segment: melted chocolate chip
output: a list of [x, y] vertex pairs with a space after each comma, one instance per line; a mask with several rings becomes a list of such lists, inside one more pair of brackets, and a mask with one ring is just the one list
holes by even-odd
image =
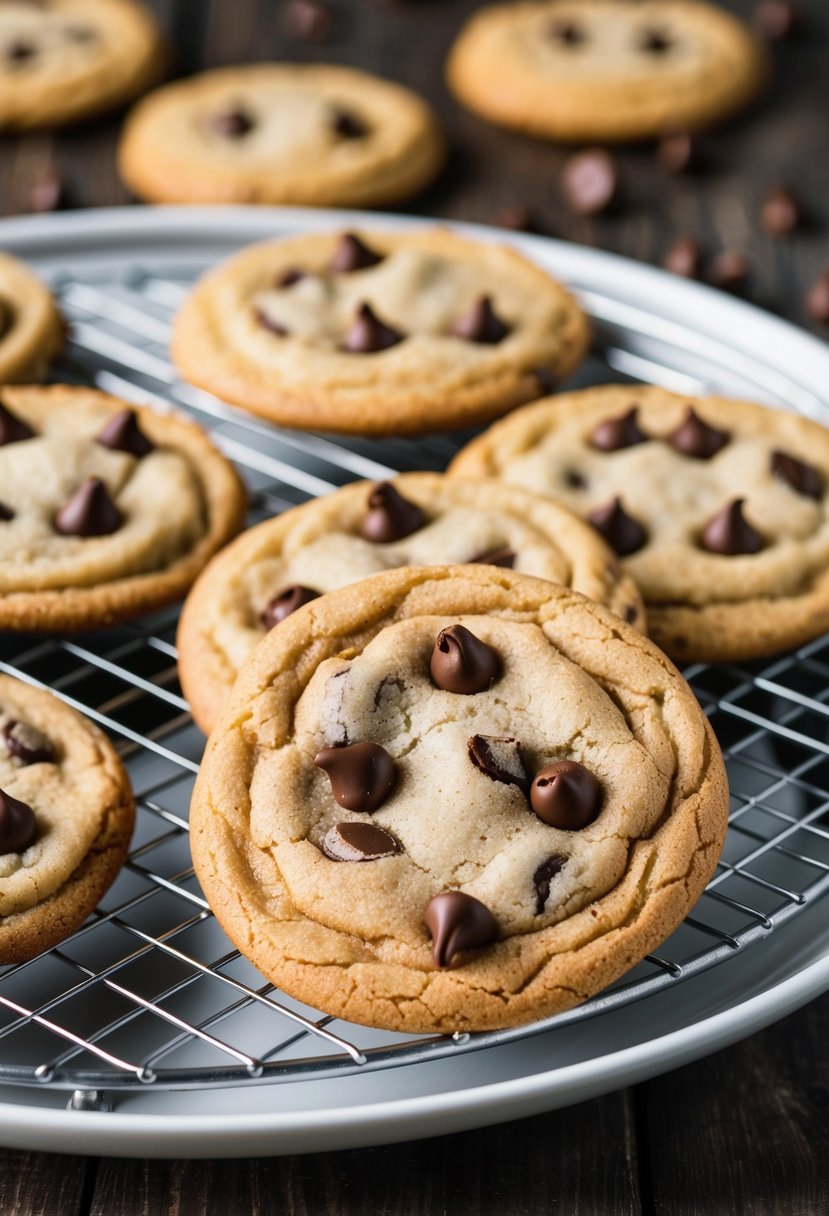
[[626, 605], [623, 612], [624, 619], [627, 623], [632, 624], [637, 620], [639, 613], [637, 607], [633, 605]]
[[431, 678], [438, 688], [457, 694], [470, 695], [488, 690], [499, 677], [501, 669], [500, 659], [496, 651], [478, 638], [462, 625], [457, 624], [444, 629], [438, 634], [430, 661]]
[[586, 34], [582, 26], [573, 21], [559, 20], [553, 22], [549, 27], [549, 36], [555, 41], [569, 47], [582, 46], [587, 40]]
[[681, 277], [692, 279], [697, 279], [700, 273], [701, 255], [698, 243], [692, 238], [683, 236], [677, 239], [668, 249], [663, 258], [662, 265], [668, 271]]
[[583, 473], [575, 469], [569, 468], [564, 471], [563, 479], [566, 485], [572, 489], [586, 489], [588, 485], [588, 481], [586, 477]]
[[593, 448], [603, 451], [612, 451], [619, 450], [647, 442], [649, 437], [638, 425], [638, 407], [634, 405], [624, 414], [618, 417], [605, 419], [596, 426], [589, 437], [589, 443]]
[[786, 483], [798, 494], [815, 499], [821, 499], [823, 492], [823, 478], [820, 472], [813, 466], [779, 450], [774, 450], [771, 455], [771, 470], [774, 475]]
[[788, 186], [778, 186], [767, 195], [760, 212], [760, 223], [762, 228], [773, 237], [782, 237], [790, 235], [799, 225], [801, 221], [800, 207], [797, 198]]
[[536, 893], [536, 914], [540, 915], [544, 910], [549, 897], [551, 881], [562, 870], [568, 859], [564, 856], [559, 854], [552, 854], [538, 866], [533, 875], [533, 882]]
[[590, 149], [570, 157], [563, 167], [561, 181], [566, 199], [572, 211], [581, 216], [593, 216], [607, 209], [615, 199], [618, 187], [618, 180], [615, 162], [608, 152], [601, 149]]
[[337, 108], [331, 114], [331, 128], [336, 135], [343, 139], [359, 139], [367, 136], [370, 128], [363, 120], [351, 111], [341, 108]]
[[374, 543], [389, 543], [402, 539], [423, 527], [427, 521], [425, 513], [415, 504], [402, 496], [390, 482], [382, 482], [375, 485], [369, 493], [367, 503], [368, 509], [360, 527], [360, 532], [363, 538]]
[[102, 536], [111, 534], [119, 529], [123, 521], [123, 516], [112, 500], [104, 482], [98, 478], [91, 477], [84, 481], [75, 493], [59, 511], [55, 517], [55, 529], [62, 534], [85, 538]]
[[677, 131], [664, 134], [659, 143], [657, 151], [657, 160], [664, 170], [673, 175], [679, 175], [690, 171], [695, 168], [698, 160], [698, 150], [693, 137], [688, 131]]
[[358, 822], [344, 822], [334, 825], [326, 834], [322, 843], [323, 852], [332, 860], [340, 862], [357, 862], [370, 861], [401, 852], [399, 844], [391, 834], [373, 824]]
[[514, 568], [514, 564], [517, 556], [515, 552], [507, 547], [504, 547], [485, 552], [469, 559], [469, 564], [481, 564], [510, 569]]
[[241, 139], [256, 127], [256, 122], [248, 112], [240, 107], [236, 107], [207, 115], [204, 123], [216, 134], [226, 139], [233, 140]]
[[277, 336], [283, 337], [288, 336], [289, 332], [287, 328], [272, 318], [261, 307], [254, 310], [255, 320], [265, 329]]
[[348, 352], [358, 354], [367, 354], [376, 353], [391, 348], [404, 340], [404, 335], [383, 322], [377, 317], [369, 304], [364, 302], [358, 306], [355, 318], [345, 338], [344, 347]]
[[673, 43], [669, 36], [662, 31], [657, 29], [648, 29], [643, 31], [639, 37], [638, 44], [639, 49], [650, 54], [661, 55], [672, 49]]
[[37, 49], [32, 43], [21, 40], [17, 40], [8, 45], [5, 49], [5, 59], [10, 66], [21, 66], [32, 60], [37, 55]]
[[272, 599], [260, 615], [260, 620], [263, 626], [269, 630], [301, 607], [319, 597], [319, 592], [301, 585], [293, 585], [283, 590]]
[[435, 966], [442, 968], [448, 967], [458, 953], [468, 949], [484, 946], [491, 943], [497, 935], [497, 924], [490, 910], [478, 900], [460, 891], [446, 891], [434, 897], [426, 909], [423, 921], [433, 940], [433, 959]]
[[290, 287], [301, 281], [307, 277], [307, 272], [297, 267], [290, 267], [280, 274], [277, 279], [275, 285], [279, 289], [285, 289]]
[[28, 804], [13, 797], [0, 789], [0, 854], [23, 852], [37, 837], [37, 826], [33, 810]]
[[728, 556], [736, 555], [755, 554], [765, 547], [765, 540], [744, 517], [742, 507], [744, 499], [738, 498], [728, 503], [703, 526], [700, 536], [700, 546], [707, 551]]
[[125, 409], [112, 417], [106, 424], [96, 438], [96, 442], [107, 449], [124, 452], [140, 458], [154, 450], [154, 445], [140, 428], [136, 412], [132, 409]]
[[730, 436], [728, 432], [719, 430], [706, 422], [698, 416], [692, 406], [688, 406], [683, 420], [677, 428], [667, 436], [667, 442], [676, 450], [684, 455], [697, 459], [709, 460], [729, 442]]
[[0, 521], [4, 522], [8, 522], [14, 518], [15, 518], [15, 513], [13, 509], [3, 502], [0, 502]]
[[34, 431], [0, 402], [0, 446], [22, 441], [33, 437]]
[[588, 519], [591, 524], [605, 539], [619, 556], [624, 557], [636, 552], [646, 544], [648, 537], [646, 530], [632, 517], [627, 514], [619, 497], [615, 497], [606, 504], [590, 513]]
[[27, 723], [12, 718], [3, 727], [2, 736], [7, 752], [26, 766], [37, 763], [53, 763], [56, 758], [54, 749], [48, 738], [39, 730]]
[[369, 268], [379, 264], [383, 259], [383, 255], [377, 253], [368, 246], [354, 233], [343, 233], [328, 265], [329, 272], [333, 274], [349, 273]]
[[469, 756], [473, 765], [495, 781], [507, 784], [513, 784], [526, 791], [529, 784], [529, 776], [526, 770], [521, 753], [521, 743], [513, 737], [488, 736], [475, 734], [467, 742]]
[[565, 760], [547, 765], [535, 777], [530, 788], [530, 801], [533, 810], [542, 821], [561, 830], [573, 831], [583, 829], [596, 819], [600, 808], [600, 786], [594, 775], [578, 762]]
[[500, 318], [494, 310], [491, 297], [487, 295], [481, 295], [451, 327], [451, 334], [456, 337], [479, 344], [493, 345], [501, 342], [510, 333], [510, 328]]
[[375, 812], [386, 799], [396, 780], [395, 762], [384, 748], [374, 743], [359, 743], [345, 746], [325, 748], [316, 755], [314, 763], [326, 772], [331, 782], [332, 793], [337, 803], [349, 810], [367, 813]]

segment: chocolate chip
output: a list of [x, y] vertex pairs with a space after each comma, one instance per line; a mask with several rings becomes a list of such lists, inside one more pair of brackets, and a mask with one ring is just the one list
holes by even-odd
[[516, 553], [508, 547], [503, 547], [484, 552], [472, 558], [470, 558], [468, 564], [481, 564], [510, 569], [514, 568]]
[[490, 295], [481, 295], [451, 327], [451, 334], [456, 337], [479, 344], [498, 344], [511, 332], [509, 326], [504, 323], [494, 310]]
[[522, 758], [520, 742], [512, 737], [476, 735], [468, 739], [467, 743], [469, 756], [473, 765], [495, 781], [506, 784], [513, 784], [525, 791], [529, 784], [529, 777]]
[[548, 28], [549, 36], [554, 40], [566, 46], [571, 47], [582, 45], [587, 41], [586, 34], [582, 26], [573, 21], [556, 20]]
[[119, 529], [123, 521], [122, 514], [113, 502], [103, 481], [99, 478], [91, 477], [84, 481], [75, 493], [59, 511], [55, 517], [55, 528], [60, 533], [84, 538], [97, 537], [111, 534]]
[[319, 592], [301, 585], [293, 585], [283, 590], [272, 599], [260, 615], [260, 620], [263, 626], [269, 630], [301, 607], [319, 597]]
[[37, 835], [37, 826], [34, 812], [28, 804], [11, 796], [0, 789], [0, 854], [21, 853], [32, 844]]
[[344, 233], [341, 237], [328, 265], [329, 272], [333, 274], [349, 273], [369, 268], [378, 264], [383, 260], [383, 255], [377, 253], [368, 246], [355, 233]]
[[314, 763], [326, 772], [331, 782], [332, 793], [337, 803], [349, 810], [367, 813], [375, 812], [385, 800], [393, 787], [396, 777], [395, 765], [392, 758], [382, 746], [370, 742], [322, 749], [315, 757]]
[[64, 177], [60, 171], [55, 168], [49, 168], [39, 174], [33, 183], [29, 193], [29, 207], [32, 212], [38, 214], [50, 213], [67, 208], [70, 204], [69, 196]]
[[748, 259], [741, 252], [730, 250], [724, 250], [717, 254], [713, 260], [709, 274], [709, 279], [715, 286], [728, 291], [737, 291], [743, 287], [748, 276], [750, 267]]
[[56, 758], [54, 749], [48, 738], [39, 730], [27, 723], [12, 718], [3, 727], [2, 735], [7, 752], [26, 766], [37, 763], [53, 763]]
[[344, 822], [334, 825], [326, 834], [322, 843], [323, 852], [332, 860], [340, 862], [359, 862], [376, 860], [382, 857], [393, 855], [401, 851], [398, 843], [391, 834], [370, 823], [352, 822]]
[[275, 285], [279, 289], [286, 289], [301, 281], [307, 277], [307, 272], [297, 267], [292, 267], [287, 269], [278, 276]]
[[620, 557], [627, 556], [639, 550], [646, 544], [648, 537], [647, 531], [632, 517], [627, 514], [622, 505], [620, 497], [614, 497], [610, 502], [591, 512], [588, 517], [589, 522], [604, 538]]
[[672, 39], [662, 31], [657, 29], [648, 29], [641, 32], [638, 41], [638, 45], [639, 49], [651, 54], [662, 55], [671, 49], [673, 45]]
[[806, 307], [809, 314], [812, 319], [822, 324], [829, 324], [829, 268], [826, 268], [820, 275], [806, 296]]
[[370, 129], [366, 123], [352, 111], [339, 107], [331, 113], [331, 130], [342, 139], [357, 139], [366, 137]]
[[530, 803], [535, 814], [544, 822], [559, 829], [571, 831], [583, 829], [597, 818], [600, 807], [600, 786], [594, 775], [579, 762], [566, 760], [547, 765], [534, 777], [530, 790]]
[[607, 209], [615, 199], [618, 187], [617, 171], [614, 159], [604, 149], [590, 149], [574, 155], [566, 161], [562, 171], [561, 182], [567, 202], [574, 213], [584, 216], [593, 216]]
[[735, 555], [754, 554], [764, 548], [765, 540], [744, 517], [742, 507], [744, 498], [737, 498], [728, 503], [703, 526], [700, 536], [700, 544], [703, 549], [710, 552], [725, 555]]
[[374, 543], [390, 543], [401, 539], [417, 531], [425, 525], [427, 518], [421, 508], [401, 495], [390, 482], [376, 483], [369, 493], [367, 503], [368, 509], [360, 527], [360, 532], [363, 538]]
[[540, 915], [544, 910], [549, 897], [551, 881], [562, 870], [568, 859], [564, 856], [559, 854], [552, 854], [538, 866], [533, 876], [533, 882], [536, 893], [536, 914]]
[[275, 320], [261, 308], [254, 309], [255, 320], [264, 328], [275, 335], [281, 337], [288, 336], [289, 330], [279, 322]]
[[665, 269], [678, 276], [693, 279], [698, 278], [700, 273], [701, 255], [699, 245], [692, 237], [679, 237], [669, 248], [663, 258], [662, 264]]
[[768, 194], [760, 210], [760, 223], [762, 228], [773, 237], [782, 237], [790, 235], [801, 223], [801, 213], [798, 200], [790, 188], [786, 186], [779, 186]]
[[633, 624], [637, 620], [639, 613], [637, 607], [633, 605], [626, 605], [623, 612], [624, 620], [629, 624]]
[[404, 340], [405, 335], [385, 323], [378, 318], [369, 304], [364, 302], [359, 305], [355, 318], [345, 337], [344, 348], [348, 352], [358, 354], [368, 354], [380, 352], [395, 346]]
[[815, 499], [821, 499], [823, 492], [823, 477], [816, 468], [779, 450], [774, 450], [771, 455], [771, 469], [773, 474], [786, 483], [798, 494]]
[[299, 40], [318, 44], [326, 42], [331, 36], [333, 25], [333, 15], [328, 6], [315, 0], [289, 0], [284, 12], [284, 25], [289, 36]]
[[523, 205], [518, 204], [505, 207], [499, 210], [495, 218], [496, 225], [515, 231], [528, 232], [534, 231], [534, 226], [532, 214], [529, 208]]
[[688, 406], [683, 420], [677, 428], [667, 436], [667, 442], [676, 450], [686, 456], [703, 460], [709, 460], [729, 442], [730, 436], [728, 432], [719, 430], [706, 422], [698, 416], [692, 406]]
[[8, 45], [5, 49], [5, 56], [7, 63], [11, 66], [21, 66], [27, 63], [36, 56], [37, 50], [33, 44], [22, 40], [18, 40]]
[[593, 448], [603, 451], [616, 451], [647, 442], [649, 437], [638, 425], [638, 406], [634, 405], [621, 416], [604, 420], [597, 425], [590, 434], [589, 443]]
[[205, 123], [210, 130], [223, 138], [234, 140], [242, 138], [255, 128], [256, 123], [252, 116], [245, 110], [238, 106], [233, 108], [209, 114], [205, 117]]
[[7, 522], [15, 518], [15, 511], [5, 503], [0, 502], [0, 521]]
[[106, 424], [96, 438], [96, 442], [107, 449], [124, 452], [140, 458], [154, 450], [154, 445], [141, 429], [135, 410], [127, 408], [113, 416]]
[[563, 479], [568, 488], [580, 490], [586, 489], [588, 485], [588, 481], [584, 474], [577, 469], [567, 468], [563, 474]]
[[478, 900], [460, 891], [446, 891], [434, 897], [426, 909], [423, 921], [433, 940], [433, 959], [435, 966], [442, 968], [448, 967], [457, 954], [465, 950], [490, 944], [497, 935], [497, 924], [490, 910]]
[[789, 0], [760, 0], [754, 11], [753, 24], [762, 37], [770, 41], [780, 41], [788, 39], [799, 27], [801, 19], [800, 9]]
[[22, 441], [33, 437], [34, 431], [0, 402], [0, 446]]
[[556, 373], [552, 369], [544, 368], [536, 368], [531, 370], [538, 383], [539, 391], [541, 395], [551, 395], [559, 388], [559, 379]]
[[478, 638], [462, 625], [456, 624], [441, 630], [436, 639], [430, 662], [430, 671], [433, 682], [439, 688], [453, 693], [469, 695], [488, 690], [499, 677], [501, 669], [500, 659], [496, 651]]
[[693, 137], [689, 131], [676, 131], [664, 134], [659, 142], [657, 150], [657, 160], [664, 170], [673, 175], [678, 175], [691, 171], [696, 165], [698, 161], [698, 150]]

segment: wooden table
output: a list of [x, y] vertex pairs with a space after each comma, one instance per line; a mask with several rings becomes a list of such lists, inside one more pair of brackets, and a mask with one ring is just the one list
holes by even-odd
[[[0, 1150], [0, 1213], [57, 1216], [127, 1216], [132, 1213], [283, 1213], [370, 1216], [375, 1213], [530, 1216], [556, 1212], [581, 1216], [639, 1214], [814, 1216], [829, 1211], [829, 1000], [828, 996], [740, 1045], [653, 1081], [573, 1108], [494, 1128], [393, 1147], [285, 1159], [219, 1162], [97, 1160]], [[177, 51], [177, 71], [183, 74], [211, 65], [270, 58], [323, 59], [362, 66], [401, 79], [433, 100], [453, 142], [450, 163], [440, 181], [408, 210], [491, 223], [504, 207], [526, 206], [540, 231], [657, 262], [677, 235], [697, 238], [708, 259], [724, 248], [742, 250], [752, 262], [747, 295], [799, 323], [807, 323], [803, 295], [829, 257], [829, 10], [823, 0], [801, 0], [805, 29], [796, 39], [776, 47], [777, 81], [756, 111], [702, 141], [703, 165], [697, 174], [668, 178], [646, 145], [618, 153], [624, 199], [612, 214], [588, 221], [570, 215], [559, 193], [558, 177], [566, 151], [492, 129], [456, 107], [441, 84], [442, 55], [473, 0], [331, 0], [336, 22], [325, 46], [306, 45], [285, 33], [284, 6], [267, 0], [154, 0]], [[77, 205], [92, 206], [128, 202], [112, 158], [119, 121], [106, 120], [54, 137], [41, 134], [5, 141], [0, 148], [0, 212], [14, 214], [28, 211], [31, 186], [42, 170], [54, 165], [64, 173]], [[788, 182], [804, 203], [802, 231], [788, 241], [774, 240], [757, 227], [756, 214], [769, 187]], [[753, 0], [730, 0], [728, 7], [747, 15]]]

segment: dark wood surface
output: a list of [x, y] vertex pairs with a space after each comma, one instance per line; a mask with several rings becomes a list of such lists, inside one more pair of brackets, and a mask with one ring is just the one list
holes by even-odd
[[[818, 1216], [829, 1211], [829, 996], [720, 1054], [643, 1085], [566, 1110], [489, 1129], [385, 1148], [293, 1158], [214, 1162], [101, 1160], [0, 1150], [0, 1212], [24, 1216], [102, 1216], [283, 1213], [287, 1216], [397, 1216], [533, 1216], [550, 1213], [613, 1216]], [[746, 296], [805, 325], [804, 293], [829, 260], [829, 9], [824, 0], [800, 0], [804, 27], [795, 39], [775, 47], [776, 81], [753, 112], [701, 140], [702, 168], [695, 174], [670, 179], [645, 144], [617, 152], [623, 195], [614, 213], [589, 221], [570, 215], [559, 192], [559, 172], [568, 151], [490, 128], [453, 104], [441, 82], [441, 62], [454, 32], [475, 3], [459, 0], [332, 0], [335, 27], [325, 46], [306, 45], [285, 33], [284, 4], [266, 0], [154, 0], [175, 51], [175, 73], [246, 60], [285, 58], [350, 63], [396, 77], [431, 98], [447, 127], [453, 151], [441, 181], [405, 210], [492, 223], [503, 207], [528, 206], [540, 231], [658, 263], [673, 239], [686, 234], [699, 241], [707, 262], [724, 247], [744, 252], [752, 264]], [[0, 214], [26, 213], [33, 184], [46, 168], [60, 169], [77, 206], [100, 206], [130, 201], [113, 165], [119, 122], [114, 117], [55, 136], [40, 134], [0, 142]], [[768, 189], [789, 182], [804, 204], [804, 224], [795, 236], [777, 241], [759, 229], [756, 216]], [[731, 0], [727, 7], [747, 15], [754, 0]]]

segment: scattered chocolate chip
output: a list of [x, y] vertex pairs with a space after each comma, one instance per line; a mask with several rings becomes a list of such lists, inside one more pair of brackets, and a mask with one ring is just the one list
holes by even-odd
[[786, 483], [798, 494], [819, 500], [822, 496], [824, 486], [822, 474], [813, 466], [779, 450], [774, 450], [771, 455], [771, 469], [773, 474]]
[[639, 613], [637, 607], [633, 605], [626, 605], [623, 612], [624, 620], [629, 624], [634, 624], [637, 620]]
[[75, 493], [59, 511], [55, 517], [55, 528], [60, 533], [84, 538], [97, 537], [111, 534], [119, 529], [123, 521], [122, 514], [112, 500], [104, 483], [100, 478], [90, 477], [84, 481]]
[[732, 250], [723, 250], [715, 256], [710, 267], [709, 276], [711, 283], [723, 290], [736, 291], [743, 287], [748, 276], [750, 267], [748, 259], [742, 253]]
[[454, 693], [468, 695], [486, 691], [498, 679], [501, 669], [500, 659], [496, 651], [478, 638], [462, 625], [456, 624], [441, 630], [436, 639], [430, 662], [431, 679], [438, 688]]
[[338, 107], [331, 113], [331, 130], [342, 139], [354, 139], [365, 138], [368, 134], [370, 129], [364, 121], [351, 111]]
[[436, 967], [447, 968], [457, 954], [465, 950], [490, 944], [497, 935], [497, 924], [490, 910], [478, 900], [460, 891], [446, 891], [432, 898], [424, 914], [424, 924], [432, 937], [433, 945], [433, 960]]
[[583, 473], [576, 469], [568, 468], [563, 472], [563, 479], [568, 488], [581, 490], [587, 488], [588, 484], [587, 479]]
[[638, 406], [634, 405], [621, 416], [602, 420], [589, 435], [589, 442], [592, 447], [601, 451], [616, 451], [647, 442], [649, 437], [638, 425]]
[[33, 437], [34, 431], [0, 402], [0, 446], [4, 446], [9, 444], [26, 440]]
[[676, 450], [686, 456], [703, 460], [709, 460], [729, 442], [730, 436], [728, 432], [719, 430], [706, 422], [698, 416], [692, 406], [688, 406], [683, 420], [676, 429], [666, 437], [667, 442]]
[[377, 810], [387, 797], [395, 783], [396, 775], [394, 760], [382, 746], [370, 742], [322, 749], [314, 758], [314, 763], [325, 771], [330, 779], [333, 796], [338, 804], [352, 811], [371, 813]]
[[283, 590], [272, 599], [260, 615], [260, 621], [268, 631], [301, 607], [319, 597], [320, 593], [310, 588], [299, 585], [293, 585]]
[[358, 354], [368, 354], [380, 352], [395, 346], [404, 340], [405, 335], [380, 320], [369, 304], [364, 302], [358, 306], [355, 318], [345, 337], [344, 348], [348, 352]]
[[547, 765], [534, 777], [530, 790], [530, 803], [535, 814], [544, 822], [559, 829], [571, 831], [583, 829], [597, 818], [600, 806], [600, 786], [594, 775], [579, 762], [566, 760]]
[[632, 517], [627, 514], [619, 497], [615, 497], [606, 504], [590, 513], [588, 519], [591, 524], [605, 539], [620, 557], [628, 556], [642, 548], [646, 544], [648, 537], [646, 530]]
[[265, 329], [277, 336], [283, 337], [288, 336], [289, 332], [287, 328], [275, 320], [266, 312], [259, 307], [254, 310], [255, 320]]
[[554, 40], [569, 47], [579, 46], [586, 42], [586, 34], [582, 26], [573, 21], [556, 20], [548, 28], [549, 36]]
[[471, 763], [493, 780], [506, 784], [513, 784], [526, 791], [529, 784], [529, 777], [522, 758], [520, 741], [510, 737], [476, 735], [468, 739], [467, 745]]
[[663, 257], [662, 264], [665, 269], [679, 276], [691, 279], [697, 279], [700, 273], [701, 255], [699, 245], [692, 237], [679, 237], [669, 248]]
[[812, 319], [822, 324], [829, 324], [829, 268], [823, 270], [807, 294], [805, 299], [807, 311]]
[[28, 62], [36, 56], [36, 47], [32, 44], [22, 40], [18, 40], [8, 45], [5, 49], [5, 57], [8, 64], [12, 66], [20, 66]]
[[297, 267], [290, 267], [280, 274], [277, 278], [275, 285], [278, 289], [285, 289], [290, 287], [301, 281], [307, 277], [307, 272]]
[[22, 852], [33, 843], [37, 835], [37, 826], [33, 810], [28, 804], [11, 796], [0, 789], [0, 854]]
[[376, 484], [369, 492], [367, 503], [368, 510], [360, 526], [360, 532], [363, 538], [374, 543], [389, 543], [402, 539], [423, 527], [427, 521], [425, 513], [415, 504], [401, 495], [390, 482], [382, 482]]
[[673, 45], [672, 39], [662, 31], [657, 29], [648, 29], [641, 32], [638, 41], [639, 49], [648, 53], [653, 54], [660, 55], [665, 53], [671, 49]]
[[490, 295], [483, 295], [477, 298], [467, 311], [451, 327], [451, 334], [456, 337], [479, 344], [498, 344], [509, 334], [510, 329], [495, 312]]
[[315, 0], [289, 0], [284, 10], [284, 26], [289, 36], [299, 40], [318, 44], [326, 42], [330, 38], [333, 27], [333, 14], [328, 6]]
[[538, 385], [539, 391], [541, 395], [551, 395], [559, 388], [559, 379], [555, 372], [551, 369], [545, 368], [536, 368], [531, 371], [536, 378]]
[[782, 41], [788, 39], [799, 28], [801, 16], [800, 9], [790, 0], [760, 0], [754, 11], [753, 24], [762, 37], [770, 41]]
[[728, 556], [735, 555], [754, 554], [764, 548], [765, 543], [764, 539], [745, 518], [742, 509], [744, 498], [736, 498], [728, 503], [703, 526], [700, 536], [700, 546], [707, 551]]
[[343, 233], [328, 265], [329, 272], [333, 274], [348, 273], [369, 268], [383, 261], [383, 256], [377, 253], [369, 247], [354, 233]]
[[0, 521], [7, 522], [15, 518], [15, 514], [14, 510], [4, 503], [0, 501]]
[[140, 458], [154, 450], [154, 445], [141, 429], [135, 410], [128, 408], [113, 416], [107, 423], [95, 439], [98, 444], [108, 449], [124, 452]]
[[469, 559], [469, 564], [481, 564], [513, 569], [516, 557], [516, 553], [508, 547], [502, 547], [496, 549], [484, 552]]
[[762, 228], [773, 237], [784, 237], [790, 235], [801, 223], [801, 212], [799, 202], [791, 189], [786, 186], [779, 186], [772, 190], [767, 196], [761, 207], [759, 219]]
[[536, 893], [536, 914], [540, 915], [544, 910], [549, 897], [551, 881], [562, 870], [568, 859], [564, 856], [559, 854], [552, 854], [538, 866], [533, 876], [533, 882]]
[[698, 153], [695, 141], [690, 132], [684, 131], [677, 131], [664, 134], [660, 139], [657, 150], [657, 160], [664, 170], [673, 175], [679, 175], [690, 171], [696, 166], [698, 159]]
[[29, 193], [29, 206], [32, 213], [43, 214], [65, 209], [69, 206], [69, 197], [64, 177], [61, 172], [54, 167], [50, 167], [38, 175], [33, 183]]
[[242, 138], [246, 135], [256, 126], [256, 122], [247, 111], [238, 106], [231, 109], [220, 111], [207, 115], [204, 120], [207, 127], [216, 134], [224, 138], [234, 140]]
[[354, 822], [344, 822], [334, 825], [326, 834], [322, 843], [323, 852], [332, 860], [340, 862], [359, 862], [376, 860], [382, 857], [393, 855], [401, 851], [398, 843], [390, 833], [370, 823]]
[[523, 205], [517, 204], [515, 205], [507, 206], [499, 210], [495, 218], [495, 222], [499, 226], [513, 231], [530, 232], [534, 231], [534, 226], [532, 214], [529, 208]]
[[561, 182], [567, 202], [574, 213], [584, 216], [593, 216], [607, 209], [615, 199], [618, 187], [618, 180], [615, 161], [605, 150], [596, 148], [584, 151], [571, 156], [565, 163], [562, 171]]
[[2, 735], [7, 752], [26, 766], [37, 763], [53, 763], [56, 758], [54, 748], [46, 735], [28, 723], [13, 719], [7, 722], [3, 728]]

